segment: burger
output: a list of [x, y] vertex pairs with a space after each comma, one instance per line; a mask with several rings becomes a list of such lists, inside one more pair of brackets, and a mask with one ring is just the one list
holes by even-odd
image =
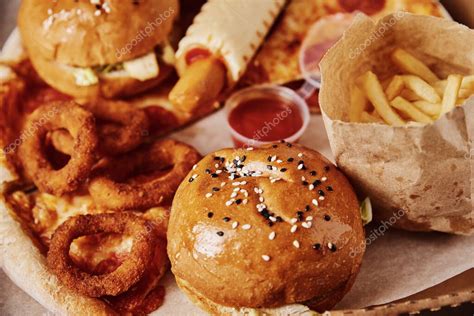
[[358, 200], [348, 180], [336, 167], [318, 153], [303, 147], [286, 143], [279, 143], [258, 149], [227, 149], [212, 153], [199, 162], [180, 186], [173, 201], [168, 232], [168, 253], [178, 285], [194, 303], [214, 315], [265, 313], [269, 315], [286, 315], [314, 310], [320, 312], [331, 309], [349, 291], [358, 273], [365, 248], [363, 228]]
[[65, 0], [57, 1], [23, 0], [19, 11], [18, 22], [20, 32], [23, 42], [33, 66], [45, 82], [59, 91], [77, 98], [89, 98], [101, 96], [109, 98], [130, 96], [159, 85], [173, 71], [174, 52], [170, 45], [169, 37], [173, 29], [173, 24], [179, 13], [179, 0]]

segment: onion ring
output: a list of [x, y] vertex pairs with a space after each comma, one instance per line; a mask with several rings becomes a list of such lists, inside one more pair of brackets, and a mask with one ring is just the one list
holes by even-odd
[[[165, 202], [170, 201], [181, 182], [192, 168], [201, 158], [200, 154], [193, 148], [183, 143], [172, 140], [161, 140], [148, 145], [126, 156], [110, 159], [103, 168], [99, 168], [97, 176], [93, 177], [89, 185], [89, 192], [97, 206], [113, 210], [144, 209], [160, 205]], [[164, 174], [154, 174], [149, 171], [157, 171], [167, 167], [171, 169]], [[134, 176], [138, 174], [147, 172], [148, 176]]]
[[[115, 309], [121, 312], [136, 315], [139, 309], [140, 311], [147, 306], [154, 308], [146, 314], [150, 313], [159, 307], [163, 301], [164, 293], [158, 285], [159, 282], [169, 268], [169, 262], [166, 250], [166, 239], [160, 239], [157, 244], [154, 254], [154, 258], [149, 268], [139, 282], [126, 292], [114, 297], [107, 298], [107, 299]], [[146, 308], [147, 311], [150, 308]]]
[[[99, 297], [107, 295], [115, 296], [126, 291], [140, 280], [149, 266], [153, 258], [152, 254], [158, 238], [152, 222], [127, 212], [119, 213], [105, 213], [93, 215], [80, 215], [69, 219], [56, 230], [51, 240], [50, 248], [47, 254], [47, 262], [49, 267], [61, 282], [83, 294], [92, 297]], [[99, 233], [120, 233], [133, 236], [133, 245], [129, 255], [116, 270], [110, 273], [99, 275], [93, 275], [83, 271], [73, 264], [69, 254], [71, 244], [76, 238]]]
[[[136, 108], [128, 102], [99, 99], [84, 105], [84, 108], [94, 114], [97, 120], [97, 129], [99, 137], [99, 148], [104, 155], [115, 155], [127, 152], [133, 150], [142, 143], [144, 136], [148, 135], [149, 123], [148, 117], [144, 110]], [[59, 130], [52, 133], [51, 138], [54, 147], [58, 150], [66, 154], [70, 154], [72, 149], [71, 143], [71, 136], [64, 130]]]
[[[19, 156], [27, 176], [31, 178], [35, 184], [41, 191], [57, 195], [61, 195], [77, 190], [82, 183], [87, 179], [96, 160], [95, 154], [97, 147], [98, 139], [93, 115], [73, 102], [53, 102], [36, 109], [29, 117], [21, 135], [23, 142], [19, 148]], [[47, 133], [57, 129], [67, 129], [72, 136], [73, 140], [73, 151], [70, 159], [64, 167], [56, 170], [46, 156], [44, 148]]]

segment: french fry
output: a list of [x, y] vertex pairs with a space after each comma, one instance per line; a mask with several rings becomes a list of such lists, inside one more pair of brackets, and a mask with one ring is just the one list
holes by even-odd
[[397, 75], [395, 75], [392, 79], [389, 84], [385, 90], [385, 93], [389, 101], [393, 100], [396, 96], [400, 95], [400, 94], [404, 88], [404, 82], [402, 77]]
[[471, 91], [474, 91], [474, 75], [469, 75], [471, 76], [465, 76], [462, 81], [461, 88], [463, 89], [467, 89]]
[[391, 125], [398, 126], [405, 125], [405, 122], [390, 106], [380, 83], [376, 75], [372, 71], [368, 71], [361, 77], [362, 87], [363, 91], [364, 91], [376, 110], [384, 120], [386, 122]]
[[[458, 97], [461, 98], [466, 98], [474, 94], [474, 85], [471, 89], [471, 82], [465, 80], [465, 79], [470, 77], [464, 77], [463, 81], [462, 81], [460, 89], [458, 93]], [[437, 92], [440, 96], [444, 96], [444, 94], [447, 84], [447, 80], [442, 80], [434, 83], [433, 86]]]
[[424, 123], [432, 123], [433, 121], [430, 117], [419, 110], [408, 101], [399, 96], [390, 102], [391, 106], [395, 108], [403, 113], [412, 119], [417, 122]]
[[461, 106], [465, 103], [467, 99], [463, 98], [459, 99], [457, 99], [456, 104], [456, 106]]
[[401, 92], [400, 96], [401, 96], [411, 102], [416, 101], [418, 101], [423, 100], [411, 90], [407, 89], [405, 89]]
[[385, 124], [385, 122], [383, 120], [383, 119], [376, 117], [372, 114], [368, 113], [367, 111], [363, 111], [361, 114], [360, 118], [360, 122], [367, 123], [381, 123]]
[[351, 89], [351, 101], [349, 113], [349, 118], [351, 122], [360, 122], [361, 120], [361, 116], [362, 112], [366, 110], [368, 104], [368, 100], [366, 96], [362, 90], [358, 87], [354, 85]]
[[395, 64], [402, 70], [407, 73], [418, 76], [425, 80], [425, 81], [430, 83], [438, 81], [439, 79], [424, 63], [403, 49], [397, 48], [392, 54], [392, 59]]
[[447, 79], [447, 83], [445, 91], [443, 96], [441, 114], [439, 115], [442, 115], [450, 111], [455, 107], [458, 96], [458, 93], [461, 86], [462, 80], [462, 76], [458, 75], [449, 75]]
[[436, 104], [432, 103], [422, 100], [418, 101], [416, 101], [412, 103], [413, 105], [421, 111], [428, 115], [432, 117], [438, 117], [441, 111], [441, 104]]
[[440, 103], [441, 99], [434, 88], [425, 81], [419, 77], [411, 75], [406, 75], [402, 77], [407, 88], [411, 90], [422, 99], [432, 103]]
[[375, 109], [370, 113], [370, 114], [376, 118], [380, 121], [383, 122], [383, 119]]

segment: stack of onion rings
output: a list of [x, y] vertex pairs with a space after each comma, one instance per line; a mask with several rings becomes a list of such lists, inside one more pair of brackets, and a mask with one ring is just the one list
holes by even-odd
[[[154, 258], [153, 254], [159, 238], [153, 223], [129, 212], [121, 212], [119, 213], [105, 213], [93, 215], [80, 215], [69, 219], [60, 226], [53, 235], [47, 257], [48, 266], [64, 284], [82, 294], [92, 297], [99, 297], [109, 295], [115, 296], [125, 292], [138, 282], [144, 275]], [[69, 254], [71, 242], [80, 237], [101, 233], [115, 233], [133, 236], [133, 245], [130, 253], [117, 269], [107, 274], [93, 275], [83, 271], [73, 264]]]
[[[105, 155], [115, 155], [124, 153], [133, 150], [142, 143], [144, 136], [148, 134], [149, 124], [149, 120], [144, 110], [136, 108], [128, 102], [99, 99], [84, 105], [84, 108], [92, 113], [97, 118], [97, 129], [99, 137], [100, 150]], [[71, 136], [64, 130], [59, 130], [52, 133], [51, 139], [55, 148], [66, 154], [70, 154], [72, 150], [71, 142]]]
[[[87, 179], [96, 161], [96, 153], [98, 141], [94, 116], [73, 102], [52, 102], [37, 109], [30, 115], [23, 131], [23, 142], [19, 148], [19, 156], [26, 173], [40, 190], [51, 194], [60, 195], [74, 191]], [[71, 157], [67, 164], [57, 171], [47, 158], [44, 150], [47, 133], [58, 129], [66, 129], [72, 137], [73, 141]]]
[[[106, 209], [113, 210], [144, 209], [160, 205], [165, 202], [169, 202], [181, 182], [192, 168], [201, 158], [200, 154], [193, 148], [185, 144], [172, 140], [162, 140], [155, 142], [125, 156], [110, 159], [105, 166], [98, 170], [96, 176], [92, 178], [89, 184], [89, 192], [96, 204]], [[138, 173], [147, 173], [166, 168], [170, 168], [165, 174], [140, 177], [134, 177]]]

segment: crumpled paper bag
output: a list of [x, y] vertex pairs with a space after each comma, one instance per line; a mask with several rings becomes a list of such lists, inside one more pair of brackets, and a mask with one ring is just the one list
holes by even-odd
[[474, 74], [474, 31], [460, 24], [443, 19], [398, 12], [387, 16], [376, 24], [364, 14], [358, 15], [353, 24], [340, 41], [329, 51], [320, 64], [322, 75], [322, 86], [319, 97], [322, 112], [332, 151], [339, 167], [348, 175], [361, 197], [370, 196], [374, 207], [374, 214], [377, 219], [390, 222], [394, 227], [418, 231], [439, 231], [466, 235], [474, 233], [474, 98], [470, 98], [466, 103], [443, 116], [433, 124], [396, 127], [381, 124], [349, 123], [348, 110], [350, 103], [350, 87], [360, 75], [370, 69], [382, 77], [394, 73], [396, 69], [390, 60], [390, 54], [396, 46], [405, 49], [424, 61], [442, 79], [451, 73]]

